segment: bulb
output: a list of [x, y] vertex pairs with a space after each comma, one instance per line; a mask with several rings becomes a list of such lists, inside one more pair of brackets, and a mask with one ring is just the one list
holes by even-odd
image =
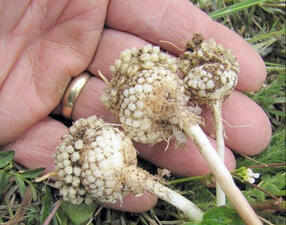
[[124, 186], [119, 179], [122, 175], [123, 168], [137, 164], [136, 152], [130, 139], [126, 137], [124, 133], [117, 128], [108, 125], [102, 120], [94, 116], [87, 119], [81, 119], [75, 122], [69, 130], [69, 134], [64, 136], [62, 142], [57, 148], [55, 156], [55, 166], [58, 177], [57, 186], [60, 187], [60, 193], [64, 200], [77, 204], [81, 203], [85, 199], [93, 198], [100, 202], [108, 202], [113, 203], [122, 199]]
[[[106, 89], [102, 99], [104, 103], [114, 114], [118, 116], [124, 130], [133, 140], [147, 144], [154, 144], [167, 139], [173, 135], [174, 126], [181, 127], [182, 120], [185, 118], [195, 123], [202, 122], [198, 115], [201, 110], [197, 107], [191, 107], [187, 106], [188, 98], [185, 94], [185, 89], [182, 81], [177, 74], [177, 69], [176, 58], [160, 51], [159, 47], [154, 47], [147, 45], [140, 49], [129, 49], [122, 52], [119, 59], [115, 61], [115, 63], [112, 69], [114, 76], [110, 83], [110, 86]], [[152, 67], [145, 66], [152, 65]]]
[[140, 195], [145, 191], [149, 192], [172, 204], [182, 211], [191, 219], [200, 221], [202, 218], [202, 213], [200, 209], [188, 200], [174, 191], [166, 187], [159, 182], [157, 177], [150, 174], [146, 171], [137, 167], [137, 163], [136, 150], [133, 145], [130, 138], [124, 134], [121, 130], [110, 125], [95, 116], [84, 119], [80, 119], [73, 124], [69, 129], [69, 133], [63, 137], [62, 143], [58, 146], [54, 157], [55, 161], [55, 169], [58, 175], [55, 184], [64, 200], [68, 201], [74, 204], [79, 204], [84, 201], [88, 204], [94, 200], [100, 203], [114, 203], [118, 201], [122, 202], [123, 196], [129, 193]]
[[184, 85], [187, 91], [187, 95], [191, 97], [191, 99], [199, 104], [204, 104], [208, 105], [217, 100], [222, 101], [232, 93], [237, 83], [237, 75], [239, 71], [239, 65], [234, 55], [228, 50], [217, 44], [212, 39], [207, 42], [205, 42], [200, 34], [196, 34], [191, 41], [188, 42], [186, 46], [186, 50], [179, 60], [178, 59], [179, 70], [183, 77]]

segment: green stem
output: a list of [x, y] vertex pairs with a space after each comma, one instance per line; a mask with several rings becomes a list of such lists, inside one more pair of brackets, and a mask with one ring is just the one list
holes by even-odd
[[200, 176], [190, 177], [182, 178], [174, 180], [169, 181], [168, 180], [169, 184], [176, 184], [186, 182], [200, 180], [205, 179], [209, 179], [211, 178], [211, 174], [206, 174], [208, 175]]

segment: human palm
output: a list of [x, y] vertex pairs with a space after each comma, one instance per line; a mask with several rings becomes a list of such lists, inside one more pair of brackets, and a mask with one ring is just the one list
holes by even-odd
[[[252, 155], [260, 152], [268, 145], [271, 135], [271, 129], [270, 124], [264, 112], [252, 101], [239, 91], [256, 91], [265, 80], [265, 68], [261, 59], [253, 49], [238, 36], [223, 26], [210, 20], [205, 14], [196, 8], [187, 0], [181, 0], [179, 5], [172, 1], [131, 0], [69, 1], [48, 1], [44, 0], [34, 1], [17, 1], [5, 0], [0, 2], [0, 144], [3, 149], [12, 149], [16, 151], [16, 160], [28, 168], [45, 167], [47, 172], [53, 170], [53, 162], [52, 155], [62, 136], [67, 132], [67, 128], [64, 124], [49, 117], [49, 113], [59, 113], [60, 103], [65, 90], [70, 80], [85, 70], [95, 75], [100, 70], [107, 78], [111, 78], [109, 67], [119, 55], [120, 51], [134, 46], [139, 47], [150, 42], [173, 54], [178, 55], [182, 52], [167, 44], [163, 44], [160, 40], [172, 42], [180, 48], [191, 38], [193, 33], [200, 32], [207, 38], [213, 38], [219, 43], [232, 50], [240, 64], [240, 71], [237, 89], [223, 104], [223, 117], [226, 122], [225, 129], [227, 137], [226, 143], [227, 147], [225, 164], [232, 170], [235, 166], [235, 159], [230, 149], [238, 152]], [[190, 141], [183, 149], [175, 149], [172, 144], [165, 152], [166, 142], [151, 146], [136, 145], [140, 152], [140, 156], [162, 167], [167, 168], [179, 175], [188, 176], [208, 173], [209, 169], [194, 144]], [[106, 84], [100, 79], [93, 76], [81, 92], [73, 110], [72, 119], [74, 120], [95, 114], [111, 122], [114, 118], [103, 106], [99, 98]], [[114, 205], [108, 206], [133, 211], [142, 211], [151, 208], [156, 202], [156, 198], [148, 193], [140, 197], [126, 196], [122, 206]], [[203, 129], [211, 136], [214, 132], [214, 125], [210, 111], [206, 109], [202, 114], [205, 119], [206, 125]]]

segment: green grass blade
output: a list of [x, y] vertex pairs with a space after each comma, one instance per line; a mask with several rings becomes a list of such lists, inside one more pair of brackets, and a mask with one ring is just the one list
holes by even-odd
[[270, 38], [274, 38], [278, 39], [279, 38], [286, 33], [286, 27], [282, 28], [281, 30], [277, 31], [270, 32], [264, 33], [261, 34], [249, 39], [246, 40], [251, 43], [252, 42], [254, 42], [267, 39]]
[[267, 1], [265, 0], [247, 0], [231, 5], [231, 6], [220, 9], [209, 14], [209, 16], [213, 19], [217, 19], [227, 15], [233, 14], [239, 11], [246, 9], [250, 7], [261, 3]]

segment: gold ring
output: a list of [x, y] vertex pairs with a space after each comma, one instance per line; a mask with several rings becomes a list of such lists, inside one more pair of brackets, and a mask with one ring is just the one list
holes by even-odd
[[81, 91], [91, 76], [89, 73], [85, 72], [81, 74], [73, 79], [72, 80], [66, 90], [62, 101], [61, 113], [65, 118], [70, 119], [71, 119], [74, 106], [77, 99]]

